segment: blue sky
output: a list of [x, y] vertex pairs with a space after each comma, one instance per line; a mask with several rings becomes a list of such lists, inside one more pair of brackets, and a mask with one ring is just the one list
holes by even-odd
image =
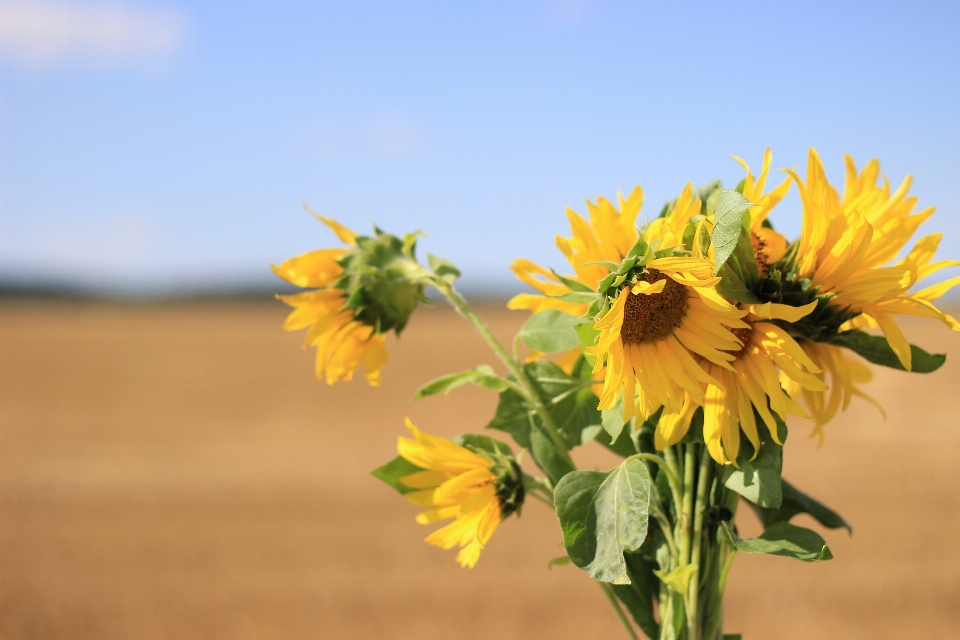
[[[421, 227], [427, 234], [420, 249], [451, 258], [465, 271], [464, 287], [519, 291], [506, 266], [519, 255], [562, 268], [552, 237], [566, 232], [565, 207], [585, 212], [583, 200], [643, 185], [650, 216], [689, 181], [700, 184], [719, 177], [732, 187], [743, 175], [728, 154], [737, 154], [758, 168], [765, 146], [773, 147], [775, 166], [805, 166], [807, 147], [816, 146], [835, 182], [842, 183], [842, 154], [850, 152], [861, 166], [874, 156], [894, 184], [911, 172], [920, 206], [936, 205], [939, 213], [921, 230], [946, 232], [939, 257], [960, 258], [960, 210], [956, 185], [960, 167], [960, 3], [810, 2], [627, 2], [576, 0], [329, 2], [29, 2], [4, 0], [0, 38], [0, 275], [6, 279], [46, 280], [135, 293], [270, 284], [268, 263], [337, 241], [300, 208], [301, 202], [362, 232], [374, 221], [397, 235]], [[795, 190], [773, 219], [790, 236], [799, 230], [799, 204]]]

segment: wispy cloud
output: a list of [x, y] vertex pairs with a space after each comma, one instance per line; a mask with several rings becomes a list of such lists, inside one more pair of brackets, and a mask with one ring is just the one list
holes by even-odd
[[134, 4], [41, 1], [4, 0], [0, 7], [0, 58], [4, 63], [32, 69], [43, 69], [63, 64], [112, 65], [117, 63], [151, 65], [167, 62], [183, 48], [186, 32], [187, 22], [183, 12], [171, 7], [141, 6]]

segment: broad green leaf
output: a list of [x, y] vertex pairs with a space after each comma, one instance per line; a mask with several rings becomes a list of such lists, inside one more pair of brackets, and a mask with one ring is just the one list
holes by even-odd
[[715, 222], [712, 237], [712, 243], [714, 248], [716, 268], [715, 273], [725, 264], [733, 252], [740, 238], [744, 216], [750, 206], [754, 206], [744, 196], [732, 190], [722, 190], [716, 205]]
[[800, 560], [806, 562], [817, 562], [833, 559], [832, 554], [821, 536], [814, 531], [785, 522], [779, 522], [766, 529], [759, 537], [746, 540], [741, 539], [724, 521], [720, 526], [729, 543], [741, 551], [747, 553], [776, 555]]
[[445, 282], [452, 283], [461, 276], [460, 270], [450, 261], [444, 258], [438, 257], [431, 254], [427, 254], [428, 262], [431, 270]]
[[830, 529], [845, 528], [852, 534], [852, 528], [839, 514], [798, 490], [785, 480], [782, 480], [782, 488], [783, 498], [781, 507], [777, 509], [770, 509], [751, 505], [754, 509], [765, 528], [769, 527], [778, 522], [786, 522], [799, 513], [808, 513], [822, 525]]
[[680, 594], [685, 594], [688, 592], [690, 581], [697, 569], [699, 565], [693, 564], [681, 566], [669, 572], [665, 572], [655, 569], [654, 574], [672, 590]]
[[547, 567], [549, 571], [555, 566], [563, 566], [571, 563], [569, 556], [562, 556], [556, 557], [548, 561]]
[[564, 535], [564, 544], [574, 564], [588, 572], [595, 580], [617, 584], [630, 584], [624, 552], [637, 550], [647, 536], [651, 481], [646, 466], [637, 459], [621, 464], [609, 473], [590, 471], [573, 471], [564, 476], [556, 486], [554, 497], [557, 513]]
[[550, 309], [533, 314], [520, 330], [519, 336], [528, 347], [534, 350], [549, 353], [569, 350], [579, 346], [580, 340], [574, 325], [577, 319], [575, 316], [553, 309]]
[[[874, 336], [858, 330], [842, 332], [831, 339], [830, 343], [850, 349], [870, 362], [879, 365], [901, 370], [905, 369], [885, 338], [881, 336]], [[912, 371], [919, 373], [928, 373], [939, 369], [944, 363], [946, 359], [946, 354], [930, 354], [914, 345], [910, 345], [912, 356]]]
[[497, 407], [493, 418], [485, 428], [498, 430], [510, 434], [520, 447], [529, 449], [531, 445], [530, 440], [530, 423], [532, 410], [528, 407], [522, 396], [512, 389], [508, 388], [500, 393]]
[[612, 585], [614, 592], [625, 606], [637, 624], [649, 638], [658, 638], [660, 634], [659, 626], [654, 615], [653, 603], [657, 580], [653, 572], [656, 565], [651, 561], [645, 560], [640, 552], [624, 554], [627, 565], [627, 571], [631, 583], [627, 585]]
[[[761, 442], [760, 450], [756, 457], [751, 461], [754, 451], [752, 444], [744, 438], [741, 439], [741, 447], [737, 460], [739, 469], [731, 465], [725, 466], [722, 478], [724, 485], [758, 506], [775, 509], [780, 508], [782, 501], [781, 475], [782, 467], [782, 447], [774, 442], [759, 416], [755, 414]], [[787, 426], [774, 415], [777, 420], [781, 442], [785, 442]]]
[[593, 440], [602, 428], [600, 411], [596, 408], [599, 402], [598, 397], [586, 386], [580, 389], [568, 400], [564, 400], [551, 411], [560, 432], [570, 449]]
[[575, 469], [570, 461], [561, 454], [550, 437], [539, 423], [533, 423], [530, 430], [530, 450], [531, 454], [550, 481], [554, 485]]
[[393, 460], [371, 472], [371, 475], [381, 480], [400, 492], [402, 494], [417, 490], [400, 483], [399, 478], [424, 470], [416, 465], [397, 455]]
[[412, 401], [417, 401], [427, 396], [443, 393], [447, 393], [454, 388], [467, 384], [474, 384], [495, 391], [502, 391], [507, 388], [506, 382], [497, 376], [492, 368], [487, 365], [481, 365], [473, 369], [440, 377], [429, 382], [418, 390]]

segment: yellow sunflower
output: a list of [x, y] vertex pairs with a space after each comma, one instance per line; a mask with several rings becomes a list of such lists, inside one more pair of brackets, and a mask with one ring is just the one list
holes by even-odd
[[[809, 417], [802, 407], [782, 390], [780, 377], [788, 380], [799, 389], [822, 392], [828, 388], [818, 376], [821, 370], [786, 331], [767, 320], [794, 322], [814, 311], [817, 302], [801, 307], [769, 303], [745, 306], [747, 327], [732, 330], [743, 345], [731, 354], [734, 358], [729, 367], [706, 362], [705, 369], [713, 381], [707, 383], [702, 405], [704, 410], [703, 437], [711, 456], [720, 464], [735, 463], [740, 449], [740, 435], [741, 429], [753, 446], [755, 452], [759, 451], [760, 441], [754, 412], [760, 416], [775, 441], [780, 444], [774, 413], [784, 422], [789, 414]], [[681, 411], [662, 415], [655, 437], [655, 445], [660, 449], [680, 441], [686, 433], [698, 403], [688, 396]]]
[[933, 207], [912, 214], [917, 198], [907, 196], [911, 181], [909, 175], [892, 194], [888, 181], [878, 186], [879, 164], [873, 159], [859, 175], [852, 159], [846, 156], [847, 176], [842, 199], [827, 180], [821, 161], [815, 150], [811, 149], [805, 182], [794, 171], [788, 171], [798, 185], [803, 205], [803, 220], [798, 257], [799, 276], [810, 278], [820, 292], [833, 294], [830, 303], [833, 307], [861, 314], [842, 328], [879, 327], [905, 369], [911, 370], [911, 351], [907, 340], [893, 318], [897, 313], [937, 318], [955, 330], [960, 330], [957, 321], [934, 306], [933, 302], [960, 282], [960, 276], [914, 292], [909, 292], [917, 281], [946, 267], [960, 266], [958, 261], [931, 262], [942, 234], [932, 234], [921, 238], [903, 260], [894, 262], [920, 225], [934, 213]]
[[[384, 335], [378, 332], [375, 327], [356, 319], [353, 311], [347, 308], [347, 294], [334, 286], [344, 273], [339, 261], [348, 253], [349, 248], [315, 250], [292, 258], [272, 267], [276, 275], [300, 287], [318, 290], [277, 297], [294, 309], [285, 320], [284, 327], [288, 332], [307, 328], [306, 345], [317, 347], [316, 362], [316, 375], [331, 385], [341, 380], [351, 380], [355, 370], [363, 363], [368, 381], [372, 386], [379, 386], [381, 381], [381, 368], [387, 361]], [[315, 216], [333, 231], [346, 245], [355, 246], [357, 234], [331, 219]]]
[[784, 236], [764, 224], [773, 208], [785, 197], [793, 181], [788, 177], [779, 185], [767, 194], [764, 190], [772, 162], [772, 153], [768, 147], [764, 154], [760, 175], [755, 178], [746, 162], [738, 157], [732, 156], [735, 161], [741, 165], [746, 172], [742, 193], [746, 199], [758, 205], [749, 209], [751, 216], [751, 237], [761, 276], [765, 276], [769, 271], [770, 265], [778, 261], [786, 254], [787, 242]]
[[424, 525], [453, 518], [453, 522], [431, 533], [425, 540], [429, 544], [448, 550], [456, 546], [462, 547], [455, 559], [464, 567], [474, 567], [482, 550], [489, 540], [505, 515], [498, 492], [498, 474], [494, 472], [495, 462], [447, 439], [422, 433], [408, 418], [405, 423], [415, 438], [399, 437], [397, 447], [400, 456], [424, 470], [401, 477], [400, 482], [416, 491], [405, 493], [404, 497], [413, 504], [430, 508], [417, 516], [417, 522]]
[[704, 361], [732, 371], [733, 352], [742, 346], [730, 329], [749, 329], [741, 319], [746, 314], [717, 293], [715, 287], [720, 278], [713, 277], [713, 261], [695, 256], [657, 258], [649, 261], [635, 283], [626, 285], [618, 291], [611, 309], [594, 326], [599, 332], [598, 341], [585, 352], [597, 357], [595, 371], [607, 366], [599, 409], [611, 409], [623, 393], [624, 422], [636, 415], [642, 421], [664, 405], [666, 413], [682, 413], [685, 400], [703, 405], [705, 385], [720, 383], [704, 370]]

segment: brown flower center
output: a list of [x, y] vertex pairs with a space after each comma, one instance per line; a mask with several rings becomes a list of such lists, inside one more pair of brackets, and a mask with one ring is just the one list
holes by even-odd
[[738, 351], [732, 353], [736, 358], [740, 358], [745, 352], [753, 331], [752, 327], [750, 328], [731, 328], [730, 332], [744, 344]]
[[661, 293], [649, 295], [643, 294], [632, 295], [629, 286], [624, 288], [620, 295], [627, 295], [624, 307], [624, 318], [621, 328], [621, 337], [624, 344], [641, 344], [657, 342], [666, 338], [679, 326], [686, 313], [688, 308], [686, 287], [654, 269], [648, 269], [646, 273], [640, 274], [637, 280], [653, 284], [664, 279], [666, 283]]
[[751, 232], [751, 239], [760, 277], [766, 277], [769, 273], [770, 269], [764, 250], [766, 247], [766, 242], [755, 233]]

